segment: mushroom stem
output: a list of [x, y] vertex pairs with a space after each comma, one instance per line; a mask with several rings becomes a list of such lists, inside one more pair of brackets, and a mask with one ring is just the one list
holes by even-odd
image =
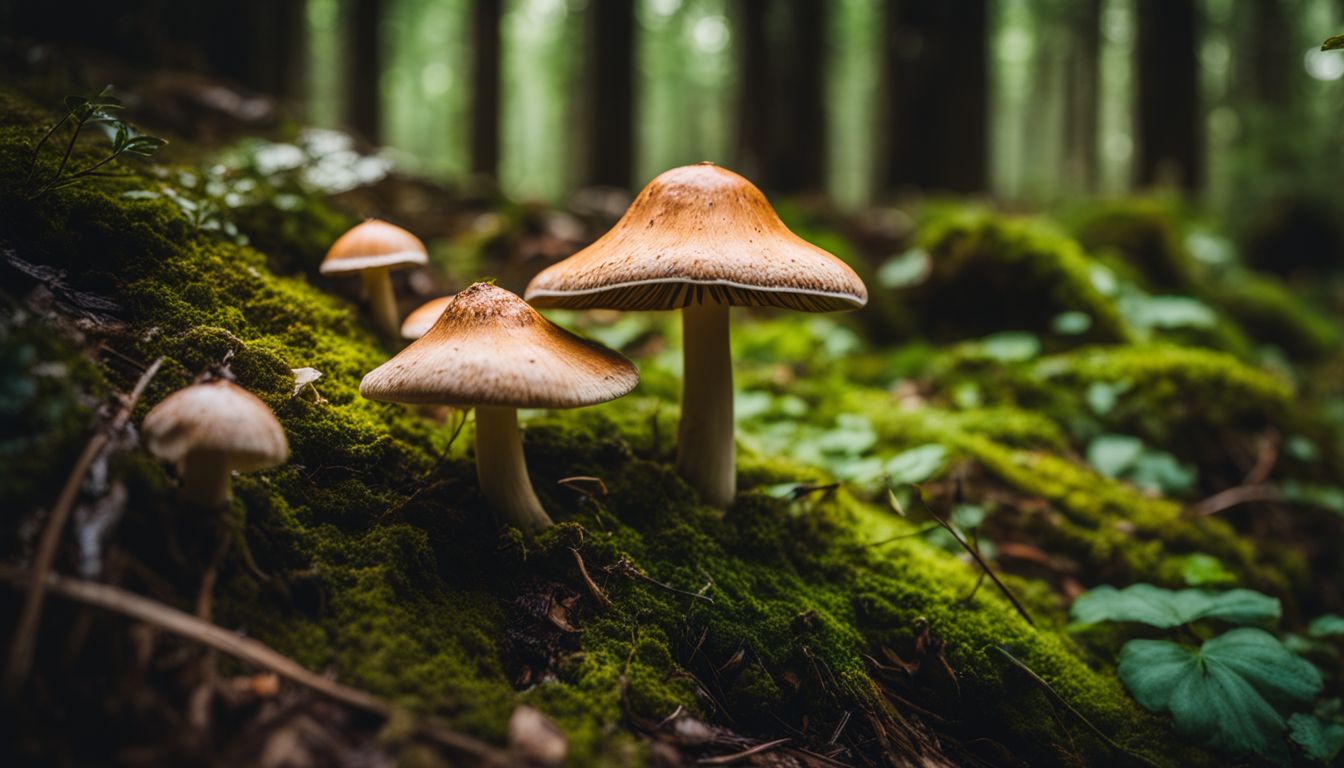
[[366, 269], [362, 274], [365, 291], [370, 304], [370, 313], [373, 321], [378, 330], [387, 337], [398, 337], [400, 323], [389, 268]]
[[187, 454], [178, 465], [181, 478], [180, 496], [185, 502], [206, 507], [218, 507], [226, 505], [231, 495], [231, 471], [225, 454], [218, 451], [207, 451], [197, 450]]
[[682, 407], [679, 425], [677, 466], [680, 474], [700, 495], [705, 503], [724, 509], [735, 499], [736, 481], [732, 363], [729, 345], [729, 305], [701, 304], [682, 308], [684, 356]]
[[526, 533], [538, 532], [554, 524], [542, 507], [531, 485], [524, 459], [515, 407], [483, 407], [476, 408], [476, 464], [478, 480], [483, 493], [504, 522], [517, 527]]

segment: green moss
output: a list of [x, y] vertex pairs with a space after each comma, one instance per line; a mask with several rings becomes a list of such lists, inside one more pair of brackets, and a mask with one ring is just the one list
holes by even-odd
[[[930, 255], [932, 271], [925, 283], [901, 293], [920, 330], [938, 339], [976, 337], [1007, 329], [1032, 331], [1058, 346], [1074, 345], [1079, 341], [1125, 341], [1132, 336], [1111, 299], [1099, 289], [1093, 278], [1094, 265], [1076, 243], [1039, 220], [995, 216], [987, 213], [958, 211], [933, 217], [921, 233], [920, 244]], [[1091, 323], [1081, 336], [1061, 336], [1052, 329], [1055, 317], [1066, 312], [1084, 313]]]
[[1193, 260], [1183, 244], [1170, 203], [1153, 199], [1139, 198], [1108, 203], [1080, 216], [1074, 231], [1080, 243], [1090, 252], [1113, 252], [1119, 254], [1123, 262], [1147, 289], [1187, 290], [1194, 285]]
[[[1040, 620], [1033, 630], [998, 593], [983, 588], [967, 601], [979, 574], [963, 560], [916, 537], [871, 547], [884, 534], [912, 526], [843, 487], [790, 503], [751, 488], [822, 474], [817, 468], [744, 451], [742, 497], [729, 511], [704, 508], [670, 465], [676, 416], [665, 381], [631, 399], [581, 411], [524, 416], [524, 447], [535, 486], [559, 526], [534, 540], [497, 529], [473, 479], [469, 426], [451, 447], [448, 427], [412, 409], [366, 401], [357, 395], [359, 377], [387, 357], [354, 307], [270, 266], [308, 263], [319, 244], [298, 241], [290, 262], [196, 232], [171, 202], [123, 197], [125, 191], [165, 182], [144, 175], [77, 186], [35, 202], [14, 187], [0, 187], [0, 230], [71, 273], [79, 288], [106, 291], [124, 306], [133, 332], [117, 342], [143, 360], [162, 353], [168, 360], [140, 412], [231, 352], [237, 379], [277, 411], [294, 452], [287, 466], [238, 478], [234, 508], [238, 541], [222, 573], [215, 619], [260, 638], [305, 664], [500, 743], [511, 709], [524, 701], [545, 710], [567, 734], [574, 764], [626, 765], [646, 758], [635, 724], [668, 716], [677, 706], [751, 734], [776, 734], [784, 722], [804, 742], [824, 743], [847, 712], [856, 743], [872, 745], [875, 724], [896, 722], [867, 658], [883, 646], [908, 650], [927, 627], [958, 674], [959, 699], [927, 701], [961, 723], [965, 738], [992, 738], [1032, 764], [1072, 762], [1059, 743], [1096, 764], [1115, 756], [1053, 713], [1049, 700], [993, 649], [1006, 647], [1114, 739], [1165, 764], [1202, 764], [1209, 757], [1183, 749], [1164, 721], [1144, 713], [1126, 696], [1107, 659], [1094, 657], [1060, 630], [1066, 617], [1046, 584], [1011, 578]], [[1049, 510], [1024, 522], [1104, 576], [1172, 582], [1189, 552], [1208, 551], [1249, 584], [1273, 580], [1255, 564], [1249, 545], [1218, 521], [1185, 521], [1174, 503], [1144, 497], [1066, 459], [1067, 435], [1049, 414], [1008, 407], [899, 410], [884, 390], [844, 385], [852, 349], [816, 350], [778, 331], [745, 335], [739, 345], [746, 382], [763, 391], [794, 390], [806, 408], [795, 417], [817, 428], [852, 410], [870, 415], [883, 451], [933, 440]], [[971, 217], [935, 226], [929, 241], [942, 286], [1012, 286], [966, 328], [1002, 312], [1035, 330], [1065, 309], [1089, 312], [1097, 340], [1129, 337], [1110, 302], [1090, 284], [1089, 263], [1075, 245], [1031, 222]], [[1257, 409], [1288, 397], [1277, 381], [1231, 367], [1221, 357], [1123, 348], [1070, 354], [1054, 369], [1019, 369], [1056, 389], [1126, 375], [1149, 408], [1174, 408], [1182, 386], [1234, 386]], [[171, 516], [169, 470], [136, 453], [126, 465], [130, 554], [156, 566], [166, 560], [151, 521]], [[7, 116], [0, 148], [0, 179], [13, 179], [24, 158], [15, 138], [35, 131]], [[316, 367], [325, 404], [293, 395], [289, 368]], [[576, 475], [599, 476], [607, 492], [580, 493], [557, 482]], [[576, 553], [611, 605], [600, 604], [580, 574]], [[210, 524], [185, 517], [181, 527], [208, 541]], [[123, 389], [136, 372], [108, 370], [100, 374]], [[1244, 415], [1228, 406], [1210, 417], [1240, 424]], [[786, 366], [769, 360], [772, 349], [791, 344]], [[815, 335], [842, 338], [833, 323]], [[57, 472], [33, 478], [51, 488]]]
[[1276, 345], [1294, 358], [1316, 359], [1335, 349], [1339, 342], [1338, 332], [1329, 319], [1315, 310], [1296, 292], [1274, 277], [1249, 273], [1244, 273], [1217, 283], [1210, 291], [1212, 300], [1259, 342]]

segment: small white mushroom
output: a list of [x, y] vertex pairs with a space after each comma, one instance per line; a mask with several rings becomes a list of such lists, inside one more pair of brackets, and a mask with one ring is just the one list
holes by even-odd
[[324, 275], [358, 273], [362, 276], [373, 322], [376, 328], [388, 338], [396, 337], [398, 328], [398, 310], [390, 276], [390, 270], [423, 265], [428, 262], [428, 253], [423, 243], [411, 233], [402, 228], [377, 219], [369, 219], [346, 232], [331, 246], [319, 270]]
[[546, 320], [517, 296], [492, 284], [476, 283], [452, 298], [431, 329], [401, 352], [362, 378], [360, 394], [369, 399], [415, 404], [437, 404], [476, 409], [476, 469], [482, 492], [505, 522], [532, 533], [553, 524], [532, 489], [524, 460], [516, 414], [518, 408], [573, 408], [604, 402], [623, 396], [637, 385], [639, 377], [633, 364], [618, 353], [578, 337]]
[[283, 429], [270, 408], [253, 394], [227, 380], [220, 379], [191, 385], [168, 396], [147, 414], [141, 426], [148, 450], [157, 457], [176, 464], [181, 480], [181, 496], [187, 502], [212, 507], [226, 505], [231, 493], [231, 475], [233, 471], [248, 472], [280, 465], [288, 459], [289, 449]]
[[757, 186], [733, 172], [708, 162], [669, 170], [649, 182], [613, 228], [588, 247], [539, 273], [526, 288], [526, 298], [537, 307], [598, 308], [621, 310], [682, 311], [684, 334], [683, 388], [677, 463], [679, 472], [707, 504], [725, 508], [736, 498], [736, 480], [732, 369], [729, 342], [730, 306], [770, 306], [818, 313], [864, 307], [868, 290], [852, 268], [836, 257], [790, 232]]

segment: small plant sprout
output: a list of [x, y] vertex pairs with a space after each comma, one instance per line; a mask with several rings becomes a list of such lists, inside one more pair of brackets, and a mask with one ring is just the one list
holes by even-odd
[[531, 486], [524, 460], [516, 412], [517, 408], [573, 408], [605, 402], [623, 396], [634, 388], [640, 378], [633, 364], [618, 353], [578, 337], [546, 320], [517, 296], [492, 284], [476, 283], [455, 296], [428, 331], [393, 358], [364, 377], [359, 392], [368, 399], [415, 404], [437, 404], [476, 409], [476, 469], [482, 492], [504, 522], [531, 534], [553, 524]]
[[332, 245], [320, 267], [321, 275], [331, 275], [357, 273], [362, 276], [373, 322], [378, 331], [389, 339], [397, 337], [399, 325], [397, 305], [390, 275], [390, 270], [425, 265], [428, 261], [428, 253], [423, 242], [406, 230], [378, 219], [369, 219], [346, 232]]
[[[92, 98], [70, 96], [65, 99], [66, 114], [44, 134], [34, 147], [27, 179], [36, 197], [90, 178], [120, 175], [101, 170], [110, 163], [125, 155], [149, 158], [167, 143], [163, 138], [139, 134], [118, 115], [123, 106], [109, 94], [111, 85]], [[112, 141], [110, 154], [81, 168], [71, 168], [71, 155], [85, 127], [91, 125], [102, 127]], [[63, 131], [69, 132], [58, 167], [49, 175], [44, 177], [39, 173], [38, 161], [49, 142]]]
[[280, 465], [288, 459], [289, 447], [282, 427], [269, 407], [254, 395], [236, 384], [225, 374], [195, 383], [168, 396], [146, 415], [141, 428], [148, 448], [157, 458], [176, 463], [181, 481], [180, 496], [188, 503], [208, 507], [223, 507], [231, 498], [231, 480], [233, 471], [248, 472]]
[[867, 303], [867, 289], [855, 272], [841, 260], [790, 232], [757, 186], [733, 172], [708, 162], [669, 170], [649, 182], [615, 226], [589, 247], [539, 273], [528, 286], [525, 297], [538, 307], [603, 308], [622, 310], [681, 310], [684, 329], [684, 368], [677, 465], [681, 475], [709, 505], [728, 507], [736, 496], [735, 438], [732, 367], [729, 345], [729, 309], [733, 306], [765, 306], [817, 312], [860, 308]]

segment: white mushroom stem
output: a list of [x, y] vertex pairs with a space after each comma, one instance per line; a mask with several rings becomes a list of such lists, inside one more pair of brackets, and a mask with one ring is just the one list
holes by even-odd
[[701, 304], [682, 308], [684, 357], [683, 386], [679, 428], [677, 465], [680, 475], [698, 492], [705, 503], [724, 509], [733, 502], [736, 492], [735, 439], [732, 364], [729, 342], [729, 305]]
[[218, 451], [205, 451], [197, 450], [189, 453], [180, 461], [178, 467], [181, 480], [180, 495], [183, 500], [192, 504], [208, 507], [218, 507], [226, 505], [231, 495], [231, 470], [225, 453]]
[[362, 275], [366, 295], [370, 305], [370, 314], [376, 328], [387, 337], [398, 337], [400, 323], [395, 296], [390, 275], [390, 269], [386, 267], [363, 270]]
[[477, 407], [476, 412], [476, 464], [478, 480], [483, 493], [504, 522], [517, 527], [526, 533], [535, 533], [554, 524], [542, 507], [531, 485], [523, 455], [516, 408], [506, 407]]

